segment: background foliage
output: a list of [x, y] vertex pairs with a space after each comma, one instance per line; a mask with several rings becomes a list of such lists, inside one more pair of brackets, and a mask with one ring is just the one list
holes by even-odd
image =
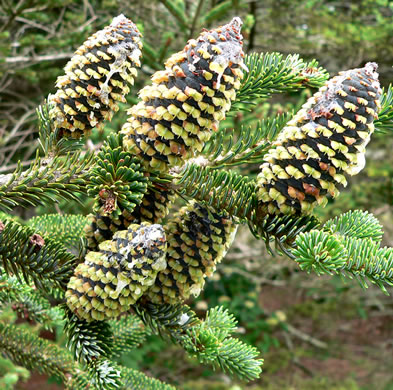
[[[341, 70], [360, 66], [369, 61], [378, 61], [382, 84], [386, 86], [392, 81], [393, 47], [393, 1], [381, 0], [338, 1], [318, 0], [217, 1], [165, 0], [150, 2], [140, 1], [100, 0], [0, 0], [0, 174], [13, 171], [19, 159], [25, 167], [34, 159], [38, 129], [35, 109], [47, 94], [54, 91], [54, 82], [75, 49], [91, 34], [109, 23], [113, 16], [122, 13], [133, 19], [144, 35], [143, 65], [134, 87], [127, 98], [130, 104], [135, 101], [137, 92], [170, 54], [179, 50], [189, 37], [197, 35], [202, 27], [213, 27], [239, 14], [244, 21], [245, 48], [250, 51], [265, 52], [277, 51], [285, 55], [297, 53], [305, 60], [317, 59], [332, 75]], [[298, 266], [286, 258], [268, 254], [263, 245], [244, 228], [240, 230], [234, 245], [200, 298], [191, 305], [202, 316], [208, 308], [221, 303], [234, 314], [240, 325], [240, 338], [258, 347], [265, 355], [264, 373], [259, 381], [246, 386], [188, 359], [182, 350], [163, 342], [159, 337], [148, 335], [148, 341], [119, 359], [130, 368], [136, 368], [164, 381], [180, 384], [178, 388], [211, 390], [252, 388], [275, 389], [393, 389], [392, 363], [389, 357], [393, 351], [392, 299], [371, 286], [366, 293], [356, 284], [343, 281], [337, 276], [326, 278], [300, 272]], [[368, 209], [384, 224], [383, 244], [393, 246], [392, 205], [393, 200], [392, 137], [388, 134], [375, 135], [368, 148], [367, 165], [360, 175], [352, 178], [346, 190], [324, 209], [318, 211], [323, 221], [351, 209]], [[298, 108], [313, 91], [306, 89], [301, 92], [278, 95], [269, 100], [260, 101], [252, 113], [242, 112], [227, 119], [224, 125], [240, 131], [241, 126], [263, 119], [272, 114], [285, 113]], [[48, 389], [59, 387], [52, 381], [32, 374], [24, 386], [29, 373], [5, 360], [0, 360], [0, 388], [29, 388], [35, 383], [44, 382]], [[14, 215], [23, 219], [49, 212], [70, 212], [87, 214], [93, 205], [77, 194], [80, 203], [63, 201], [59, 204], [14, 210]], [[64, 335], [57, 331], [51, 333], [39, 328], [25, 307], [11, 307], [0, 315], [21, 322], [60, 344], [64, 342]], [[121, 110], [102, 132], [95, 132], [86, 147], [91, 150], [99, 148], [106, 135], [119, 130], [125, 119], [125, 111]], [[252, 176], [258, 172], [258, 165], [249, 165], [243, 173]], [[50, 324], [58, 313], [49, 313], [44, 323]]]

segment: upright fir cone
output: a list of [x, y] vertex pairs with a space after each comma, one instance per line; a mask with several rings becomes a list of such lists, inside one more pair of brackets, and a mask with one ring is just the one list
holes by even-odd
[[91, 214], [88, 216], [89, 222], [84, 230], [88, 243], [89, 250], [96, 250], [99, 244], [104, 241], [112, 238], [117, 231], [128, 229], [130, 224], [139, 224], [143, 222], [149, 222], [154, 224], [158, 223], [162, 223], [168, 212], [169, 207], [173, 202], [176, 195], [172, 190], [169, 191], [158, 187], [156, 191], [148, 189], [140, 204], [136, 206], [134, 210], [130, 212], [122, 208], [119, 204], [120, 215], [116, 218], [109, 216], [105, 216], [98, 214]]
[[148, 290], [145, 295], [152, 303], [175, 303], [182, 299], [187, 299], [191, 295], [198, 296], [203, 288], [206, 277], [212, 275], [216, 268], [216, 264], [222, 260], [233, 241], [237, 227], [227, 214], [218, 213], [210, 207], [192, 201], [181, 209], [165, 226], [168, 247], [167, 252], [167, 267], [158, 273], [155, 283]]
[[122, 14], [113, 19], [110, 25], [92, 35], [77, 50], [65, 67], [65, 75], [58, 77], [56, 84], [57, 92], [48, 99], [54, 105], [49, 114], [54, 121], [55, 127], [59, 129], [59, 136], [78, 138], [88, 133], [95, 127], [99, 128], [103, 126], [104, 120], [111, 120], [113, 113], [118, 110], [117, 101], [125, 102], [125, 96], [129, 91], [128, 84], [134, 85], [134, 78], [137, 74], [136, 67], [140, 67], [140, 59], [142, 46], [141, 35], [134, 23]]
[[221, 120], [225, 118], [225, 114], [229, 109], [239, 87], [243, 74], [240, 68], [246, 68], [243, 61], [244, 54], [242, 50], [241, 19], [236, 17], [228, 24], [210, 31], [205, 31], [196, 39], [190, 40], [183, 50], [170, 57], [165, 64], [166, 69], [155, 73], [152, 77], [153, 84], [142, 89], [139, 94], [141, 101], [129, 110], [129, 117], [121, 132], [125, 134], [124, 145], [135, 154], [141, 156], [147, 166], [164, 171], [173, 166], [181, 166], [189, 158], [202, 150], [204, 144], [211, 136], [212, 131], [216, 131]]
[[140, 225], [134, 224], [129, 227], [128, 231], [120, 231], [115, 234], [112, 239], [99, 244], [99, 252], [89, 252], [85, 258], [85, 262], [78, 265], [68, 284], [66, 294], [67, 305], [78, 317], [87, 321], [98, 320], [104, 320], [116, 317], [129, 309], [154, 282], [158, 272], [165, 268], [166, 240], [162, 225], [143, 223]]
[[365, 148], [374, 130], [373, 122], [380, 107], [379, 100], [381, 93], [376, 63], [367, 63], [365, 67], [346, 71], [331, 79], [312, 97], [304, 105], [282, 131], [266, 157], [257, 180], [259, 187], [258, 197], [262, 211], [271, 214], [309, 214], [316, 205], [326, 205], [328, 194], [335, 198], [339, 193], [337, 185], [347, 186], [345, 174], [356, 175], [365, 165]]

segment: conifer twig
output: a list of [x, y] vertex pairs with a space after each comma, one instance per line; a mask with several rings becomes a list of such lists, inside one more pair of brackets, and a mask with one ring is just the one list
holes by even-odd
[[94, 154], [90, 153], [81, 159], [81, 151], [72, 154], [70, 153], [63, 157], [55, 156], [44, 159], [40, 158], [37, 152], [37, 157], [27, 170], [23, 171], [21, 165], [12, 173], [4, 175], [0, 175], [0, 210], [8, 210], [18, 205], [26, 207], [58, 201], [58, 198], [78, 200], [77, 195], [86, 192], [86, 187], [88, 175], [88, 169], [93, 163]]

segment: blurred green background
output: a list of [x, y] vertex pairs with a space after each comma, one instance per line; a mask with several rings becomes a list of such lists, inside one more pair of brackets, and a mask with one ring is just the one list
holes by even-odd
[[[176, 0], [148, 1], [102, 0], [0, 0], [0, 174], [12, 171], [19, 159], [26, 167], [33, 158], [37, 144], [36, 108], [48, 94], [54, 92], [54, 82], [73, 52], [89, 35], [108, 24], [114, 16], [123, 13], [137, 24], [144, 36], [143, 66], [127, 102], [102, 132], [96, 132], [87, 142], [88, 148], [97, 148], [108, 133], [119, 130], [126, 117], [125, 109], [136, 101], [137, 91], [146, 84], [154, 71], [162, 68], [166, 58], [183, 47], [188, 38], [198, 35], [202, 28], [214, 27], [236, 16], [243, 17], [244, 51], [297, 53], [306, 60], [316, 59], [333, 75], [342, 70], [362, 66], [369, 61], [378, 62], [382, 86], [388, 86], [393, 77], [393, 1], [375, 0], [344, 1], [298, 0]], [[365, 292], [355, 281], [344, 281], [337, 277], [319, 277], [300, 272], [296, 264], [285, 257], [268, 253], [263, 242], [255, 240], [245, 227], [241, 227], [234, 245], [201, 296], [190, 304], [199, 313], [218, 304], [228, 307], [240, 322], [239, 337], [259, 348], [265, 361], [264, 371], [259, 381], [245, 385], [221, 373], [216, 373], [186, 357], [182, 350], [152, 336], [143, 347], [123, 358], [123, 363], [187, 390], [289, 389], [294, 390], [357, 390], [364, 389], [393, 390], [393, 299], [372, 286]], [[370, 210], [385, 227], [384, 244], [393, 246], [393, 153], [393, 137], [388, 133], [374, 136], [367, 150], [367, 164], [362, 173], [351, 179], [339, 197], [317, 213], [322, 220], [351, 209]], [[276, 95], [258, 104], [253, 112], [228, 118], [223, 125], [237, 130], [241, 124], [296, 109], [315, 91], [305, 90], [300, 93]], [[29, 373], [0, 358], [0, 389], [57, 389], [62, 388], [44, 377]], [[80, 204], [62, 203], [38, 209], [15, 210], [15, 214], [24, 219], [47, 212], [71, 212], [88, 214], [92, 203], [82, 198]], [[253, 176], [258, 172], [258, 166], [249, 166], [241, 172]], [[59, 331], [45, 336], [63, 342], [63, 334]]]

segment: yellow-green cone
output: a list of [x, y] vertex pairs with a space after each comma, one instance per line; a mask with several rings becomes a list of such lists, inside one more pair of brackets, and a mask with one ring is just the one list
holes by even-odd
[[335, 198], [339, 193], [337, 186], [347, 184], [346, 175], [355, 175], [365, 166], [365, 148], [374, 130], [373, 122], [377, 115], [380, 105], [379, 100], [381, 93], [376, 63], [368, 63], [365, 67], [346, 71], [331, 79], [312, 97], [307, 102], [282, 131], [273, 147], [266, 156], [257, 180], [259, 187], [258, 198], [262, 209], [269, 214], [309, 214], [316, 205], [326, 205], [328, 194]]
[[49, 102], [53, 104], [50, 115], [59, 131], [59, 136], [78, 138], [89, 133], [93, 127], [101, 128], [105, 120], [111, 120], [113, 113], [118, 110], [117, 102], [125, 102], [125, 96], [129, 91], [129, 84], [133, 85], [134, 78], [137, 74], [136, 67], [140, 67], [140, 60], [142, 45], [141, 36], [135, 24], [122, 14], [113, 19], [110, 25], [92, 35], [77, 50], [65, 67], [65, 75], [58, 77], [56, 84], [57, 90], [56, 94], [50, 97]]
[[187, 298], [191, 295], [198, 296], [204, 285], [206, 277], [212, 275], [216, 268], [216, 264], [222, 260], [233, 241], [236, 230], [236, 226], [229, 216], [217, 212], [211, 208], [193, 201], [181, 209], [174, 216], [165, 226], [165, 230], [168, 244], [167, 255], [167, 268], [159, 272], [153, 286], [144, 294], [152, 303], [175, 303]]
[[129, 309], [154, 282], [158, 272], [166, 267], [165, 257], [167, 243], [162, 225], [144, 223], [140, 225], [134, 224], [130, 226], [128, 230], [118, 232], [114, 235], [112, 240], [105, 241], [99, 245], [99, 252], [88, 252], [84, 263], [78, 265], [68, 284], [66, 293], [67, 305], [79, 318], [89, 321], [96, 320], [104, 320], [116, 317]]
[[164, 171], [173, 166], [181, 166], [189, 158], [201, 151], [204, 144], [218, 128], [219, 123], [225, 116], [235, 98], [243, 74], [241, 68], [246, 68], [243, 62], [242, 39], [240, 31], [242, 23], [240, 18], [235, 18], [228, 24], [210, 31], [205, 31], [196, 39], [191, 39], [182, 51], [175, 54], [167, 60], [165, 70], [156, 72], [152, 77], [153, 84], [142, 89], [139, 94], [141, 101], [129, 110], [129, 118], [121, 131], [125, 134], [124, 145], [134, 153], [142, 158], [146, 166]]

